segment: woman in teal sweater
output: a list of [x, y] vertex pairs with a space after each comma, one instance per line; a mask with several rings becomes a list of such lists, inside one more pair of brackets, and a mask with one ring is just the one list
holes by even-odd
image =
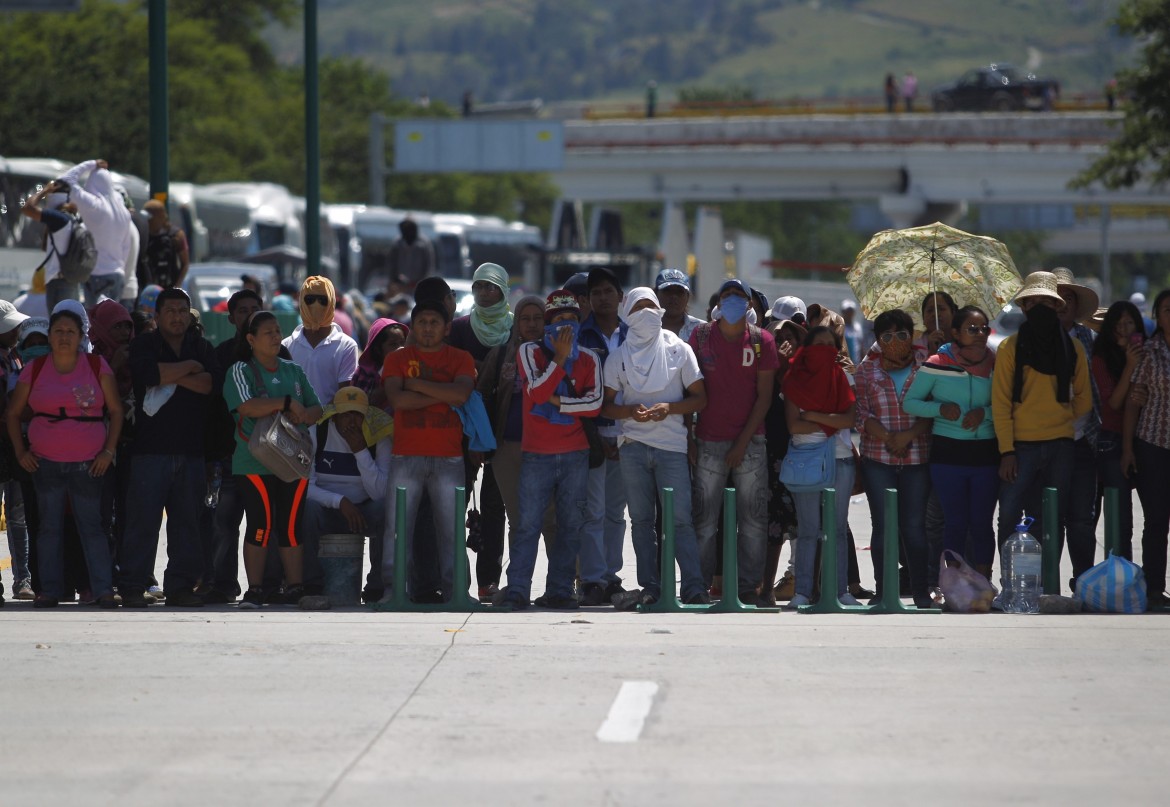
[[950, 342], [943, 345], [918, 372], [903, 402], [905, 411], [916, 416], [934, 419], [930, 455], [931, 478], [944, 512], [944, 548], [964, 556], [981, 572], [990, 578], [996, 544], [993, 517], [999, 490], [998, 466], [1000, 460], [991, 412], [992, 376], [996, 354], [987, 346], [990, 330], [986, 314], [974, 305], [959, 309], [953, 317]]

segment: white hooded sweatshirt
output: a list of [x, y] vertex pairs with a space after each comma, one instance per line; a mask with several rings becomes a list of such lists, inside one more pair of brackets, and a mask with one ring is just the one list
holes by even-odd
[[[98, 255], [92, 275], [99, 276], [122, 273], [129, 260], [133, 245], [131, 231], [133, 227], [129, 212], [120, 196], [115, 192], [109, 171], [97, 168], [96, 160], [89, 160], [75, 166], [60, 178], [70, 186], [70, 200], [76, 204], [81, 218], [93, 236]], [[88, 173], [89, 178], [82, 187], [81, 176]]]

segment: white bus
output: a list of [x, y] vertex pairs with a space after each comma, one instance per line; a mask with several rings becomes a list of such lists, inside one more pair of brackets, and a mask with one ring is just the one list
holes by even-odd
[[337, 260], [337, 278], [339, 287], [346, 289], [355, 288], [363, 292], [373, 293], [384, 290], [388, 285], [390, 255], [394, 245], [400, 236], [399, 223], [409, 217], [418, 224], [420, 235], [435, 244], [436, 230], [431, 214], [423, 211], [407, 211], [381, 206], [334, 204], [326, 207], [330, 223], [338, 247]]

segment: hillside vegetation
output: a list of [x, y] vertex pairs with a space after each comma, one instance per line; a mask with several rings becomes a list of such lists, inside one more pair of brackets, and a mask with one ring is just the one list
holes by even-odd
[[[482, 102], [542, 97], [545, 101], [639, 98], [648, 80], [658, 81], [662, 102], [673, 100], [678, 89], [686, 86], [743, 87], [759, 98], [877, 96], [886, 72], [915, 71], [924, 90], [955, 77], [970, 66], [997, 61], [1011, 62], [1061, 80], [1065, 93], [1097, 93], [1129, 57], [1133, 44], [1117, 35], [1111, 23], [1120, 0], [810, 0], [427, 0], [320, 0], [319, 23], [322, 53], [359, 57], [391, 74], [395, 92], [411, 98], [423, 93], [456, 105], [467, 88]], [[302, 53], [298, 27], [269, 30], [268, 37], [281, 61], [295, 63]]]

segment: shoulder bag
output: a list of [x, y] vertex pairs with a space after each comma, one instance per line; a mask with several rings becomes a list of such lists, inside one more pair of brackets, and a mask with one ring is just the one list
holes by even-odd
[[[308, 478], [313, 458], [311, 437], [288, 420], [281, 411], [257, 419], [249, 440], [249, 450], [252, 456], [272, 473], [284, 482], [292, 482]], [[268, 391], [254, 365], [249, 364], [259, 389]]]

